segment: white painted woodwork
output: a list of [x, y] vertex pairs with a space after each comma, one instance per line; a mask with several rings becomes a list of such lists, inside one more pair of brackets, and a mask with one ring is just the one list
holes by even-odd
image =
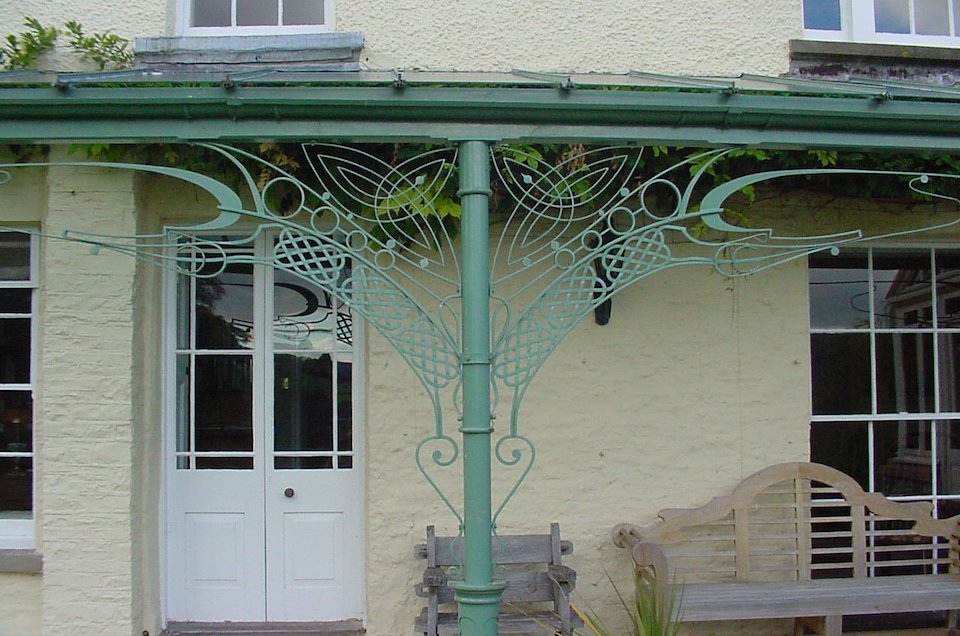
[[[276, 469], [274, 456], [273, 357], [270, 326], [263, 328], [272, 307], [272, 273], [258, 266], [254, 275], [255, 292], [253, 374], [253, 453], [233, 452], [233, 456], [253, 456], [251, 469], [177, 469], [174, 390], [168, 388], [165, 438], [166, 496], [166, 619], [173, 622], [314, 622], [364, 618], [364, 583], [362, 450], [358, 441], [352, 451], [352, 468], [326, 469]], [[360, 329], [355, 330], [353, 351], [333, 355], [334, 364], [353, 360], [353, 440], [361, 440], [361, 409], [358, 389], [363, 374], [358, 370]], [[175, 289], [167, 289], [167, 325], [174, 325]], [[167, 370], [168, 387], [176, 387], [172, 369]], [[268, 247], [267, 237], [259, 239], [257, 249]], [[189, 465], [196, 467], [196, 456], [192, 456]]]

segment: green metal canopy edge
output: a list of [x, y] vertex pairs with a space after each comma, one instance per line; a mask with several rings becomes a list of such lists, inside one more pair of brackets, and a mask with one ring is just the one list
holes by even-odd
[[55, 86], [0, 85], [0, 143], [49, 143], [81, 141], [128, 143], [220, 140], [224, 141], [283, 140], [417, 141], [478, 139], [492, 141], [610, 143], [634, 142], [692, 146], [743, 145], [776, 147], [891, 148], [955, 150], [960, 140], [960, 92], [946, 88], [932, 92], [933, 98], [916, 92], [899, 94], [874, 86], [852, 91], [847, 83], [814, 82], [820, 92], [812, 90], [809, 81], [794, 86], [782, 79], [765, 90], [738, 90], [735, 84], [690, 90], [683, 86], [631, 87], [595, 84], [582, 89], [569, 82], [539, 86], [398, 84], [299, 84], [287, 85], [237, 84], [186, 86], [175, 83], [95, 85], [61, 83]]

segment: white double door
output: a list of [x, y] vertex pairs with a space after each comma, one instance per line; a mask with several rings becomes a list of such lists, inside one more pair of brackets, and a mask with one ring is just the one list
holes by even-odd
[[[362, 449], [352, 441], [359, 438], [359, 378], [349, 313], [317, 288], [293, 276], [258, 265], [239, 264], [207, 279], [180, 277], [168, 285], [167, 299], [175, 315], [167, 315], [177, 332], [169, 337], [168, 408], [165, 515], [167, 619], [173, 621], [327, 621], [363, 617], [363, 542]], [[254, 255], [270, 246], [261, 236], [256, 244], [238, 247]]]

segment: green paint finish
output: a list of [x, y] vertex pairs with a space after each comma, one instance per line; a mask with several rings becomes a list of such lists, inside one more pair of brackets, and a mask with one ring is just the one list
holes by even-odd
[[500, 595], [506, 584], [493, 582], [491, 486], [490, 316], [489, 221], [490, 173], [488, 144], [477, 140], [462, 143], [459, 151], [462, 252], [461, 287], [462, 305], [462, 342], [461, 369], [463, 400], [463, 485], [464, 499], [463, 528], [465, 552], [462, 582], [450, 583], [459, 604], [460, 636], [496, 636]]

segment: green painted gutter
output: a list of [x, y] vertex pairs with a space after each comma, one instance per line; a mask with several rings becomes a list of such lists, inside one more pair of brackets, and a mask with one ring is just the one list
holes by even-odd
[[360, 141], [379, 140], [475, 139], [525, 141], [630, 142], [698, 145], [743, 144], [788, 147], [827, 147], [956, 149], [960, 132], [960, 99], [882, 99], [866, 96], [823, 96], [710, 92], [536, 88], [495, 88], [419, 86], [402, 89], [379, 86], [217, 86], [0, 88], [0, 142], [62, 142], [82, 140], [121, 142], [272, 139], [277, 140], [327, 139]]

